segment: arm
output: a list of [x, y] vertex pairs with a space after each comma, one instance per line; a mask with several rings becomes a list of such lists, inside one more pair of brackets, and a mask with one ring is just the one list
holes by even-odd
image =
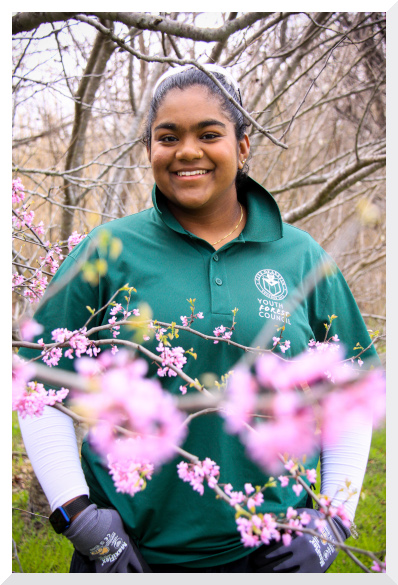
[[[362, 484], [366, 469], [372, 434], [372, 423], [370, 415], [367, 420], [358, 417], [353, 419], [351, 428], [341, 432], [339, 440], [331, 444], [323, 443], [321, 454], [321, 494], [331, 497], [333, 507], [343, 503], [350, 520], [353, 521], [360, 494]], [[348, 498], [347, 489], [342, 489], [345, 485], [347, 480], [351, 482], [350, 491], [356, 490], [356, 493]]]
[[52, 511], [56, 508], [66, 503], [80, 495], [89, 495], [89, 490], [81, 467], [73, 423], [70, 417], [54, 408], [45, 405], [43, 415], [39, 417], [33, 417], [19, 418], [19, 424], [27, 453], [39, 482], [49, 502]]

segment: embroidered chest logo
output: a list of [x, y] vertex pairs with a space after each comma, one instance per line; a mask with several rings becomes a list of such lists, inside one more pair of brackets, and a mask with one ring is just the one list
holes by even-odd
[[285, 281], [281, 275], [277, 271], [270, 269], [265, 269], [258, 272], [255, 277], [255, 282], [256, 286], [261, 293], [265, 296], [273, 300], [280, 300], [284, 299], [287, 295], [288, 291]]

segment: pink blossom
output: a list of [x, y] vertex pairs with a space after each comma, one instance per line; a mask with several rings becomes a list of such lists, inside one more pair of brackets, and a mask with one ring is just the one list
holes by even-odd
[[373, 561], [373, 565], [371, 566], [371, 570], [378, 572], [386, 573], [386, 563], [384, 562], [377, 563], [376, 561]]
[[[340, 504], [336, 509], [336, 513], [341, 519], [344, 525], [349, 529], [351, 525], [351, 521], [344, 506], [344, 504]], [[330, 507], [329, 510], [330, 512]]]
[[47, 364], [46, 365], [50, 367], [57, 366], [60, 359], [61, 359], [62, 355], [62, 349], [58, 347], [54, 347], [56, 348], [52, 348], [49, 352], [48, 350], [43, 350], [41, 353], [43, 362]]
[[15, 180], [12, 180], [12, 203], [21, 203], [24, 199], [25, 195], [24, 190], [24, 186], [20, 178], [16, 178]]
[[55, 390], [51, 389], [47, 392], [42, 384], [37, 382], [30, 382], [24, 385], [20, 383], [13, 384], [12, 410], [17, 410], [20, 416], [24, 419], [27, 415], [32, 416], [39, 416], [43, 414], [44, 406], [48, 405], [52, 406], [57, 402], [62, 402], [69, 392], [69, 389], [61, 388], [57, 393]]
[[[237, 529], [241, 536], [241, 541], [245, 547], [256, 547], [262, 544], [269, 544], [271, 540], [280, 541], [280, 534], [276, 527], [276, 522], [270, 514], [258, 514], [252, 516], [251, 519], [240, 517], [236, 518]], [[260, 530], [260, 538], [258, 533]]]
[[140, 316], [140, 312], [139, 309], [133, 309], [133, 311], [132, 311], [134, 316]]
[[203, 319], [204, 317], [203, 312], [198, 312], [196, 316], [198, 319]]
[[228, 484], [224, 486], [224, 492], [230, 497], [230, 501], [229, 502], [231, 506], [234, 506], [241, 503], [245, 500], [245, 497], [242, 491], [234, 491], [232, 485]]
[[245, 423], [250, 421], [252, 414], [255, 410], [256, 396], [258, 389], [256, 382], [250, 371], [242, 367], [237, 367], [228, 380], [226, 394], [225, 412], [222, 414], [225, 418], [227, 431], [231, 433], [239, 433], [244, 427]]
[[182, 322], [182, 325], [186, 327], [188, 326], [188, 318], [185, 316], [181, 316], [180, 318]]
[[314, 353], [305, 352], [287, 362], [283, 362], [272, 353], [265, 354], [258, 358], [256, 362], [256, 371], [258, 379], [262, 386], [281, 390], [287, 390], [305, 384], [309, 384], [316, 382], [325, 378], [324, 372], [328, 369], [332, 369], [345, 357], [341, 351], [336, 352]]
[[26, 341], [31, 341], [38, 335], [43, 331], [43, 326], [38, 323], [33, 319], [24, 319], [20, 325], [20, 331], [22, 339]]
[[178, 475], [184, 482], [188, 482], [194, 490], [198, 492], [202, 496], [204, 492], [203, 480], [206, 479], [210, 488], [213, 489], [218, 481], [220, 470], [219, 466], [215, 462], [208, 458], [204, 460], [196, 463], [188, 463], [181, 461], [177, 466], [177, 471]]
[[187, 390], [186, 386], [182, 385], [181, 386], [180, 384], [179, 389], [184, 396], [187, 392]]
[[300, 515], [300, 521], [303, 526], [305, 526], [309, 524], [311, 520], [311, 516], [305, 511], [302, 511]]
[[76, 231], [75, 231], [69, 236], [68, 241], [68, 249], [70, 253], [74, 247], [83, 240], [86, 236], [86, 234], [80, 234]]
[[264, 498], [263, 493], [259, 492], [247, 499], [247, 506], [249, 509], [257, 507], [261, 505], [264, 501]]
[[316, 482], [317, 474], [316, 469], [310, 469], [312, 470], [307, 469], [306, 471], [306, 475], [308, 480], [311, 484], [315, 484]]
[[292, 538], [291, 534], [285, 533], [282, 535], [282, 539], [284, 546], [289, 546], [291, 542]]
[[41, 271], [39, 269], [35, 274], [35, 276], [31, 278], [28, 285], [25, 289], [23, 295], [27, 298], [30, 303], [38, 302], [44, 294], [47, 284], [47, 277], [43, 276]]
[[290, 341], [288, 340], [286, 340], [284, 344], [280, 344], [279, 347], [279, 348], [284, 354], [290, 347]]
[[282, 475], [278, 477], [278, 478], [281, 484], [281, 487], [287, 487], [289, 483], [289, 477], [287, 476], [282, 476]]
[[286, 514], [286, 518], [289, 519], [293, 519], [297, 517], [297, 511], [290, 506], [289, 506], [287, 511]]
[[188, 359], [184, 355], [184, 349], [181, 347], [177, 347], [171, 348], [167, 346], [166, 347], [161, 341], [156, 349], [160, 354], [162, 360], [162, 364], [163, 368], [158, 368], [158, 374], [161, 378], [167, 374], [170, 377], [177, 375], [175, 371], [168, 366], [174, 366], [178, 368], [178, 369], [182, 369]]
[[19, 274], [16, 272], [15, 271], [12, 275], [12, 289], [19, 286], [24, 282], [25, 278], [23, 275]]
[[292, 487], [292, 488], [296, 495], [298, 497], [303, 489], [302, 485], [300, 484], [294, 484]]
[[317, 518], [319, 519], [315, 519], [314, 524], [318, 531], [322, 533], [325, 528], [327, 523], [326, 520], [327, 519]]
[[251, 483], [245, 483], [244, 487], [246, 495], [249, 495], [255, 491], [255, 489], [252, 485]]
[[337, 440], [341, 433], [345, 429], [350, 427], [353, 415], [368, 420], [370, 414], [373, 418], [373, 424], [375, 428], [384, 420], [386, 404], [385, 387], [385, 378], [383, 373], [379, 370], [372, 370], [359, 378], [354, 384], [343, 386], [342, 390], [328, 394], [322, 401], [322, 420], [321, 425], [322, 439], [330, 443], [332, 443]]
[[273, 345], [274, 347], [279, 343], [280, 339], [280, 337], [273, 337]]
[[292, 415], [287, 415], [280, 419], [263, 423], [257, 423], [255, 426], [256, 433], [247, 433], [241, 437], [247, 448], [248, 453], [251, 458], [264, 469], [272, 473], [276, 473], [280, 469], [281, 465], [279, 457], [279, 453], [288, 453], [294, 457], [300, 457], [305, 454], [309, 455], [317, 448], [318, 444], [319, 436], [315, 434], [315, 423], [311, 409], [303, 409]]
[[359, 358], [358, 359], [358, 364], [361, 368], [364, 362]]
[[[121, 462], [116, 459], [113, 455], [108, 455], [108, 466], [116, 488], [116, 492], [126, 493], [133, 497], [138, 492], [146, 487], [147, 480], [151, 480], [154, 467], [152, 464], [147, 461], [142, 461], [138, 462], [131, 459], [127, 459]], [[126, 440], [126, 443], [130, 442], [132, 445], [135, 442], [140, 440], [139, 436], [138, 438], [131, 438]]]
[[[82, 395], [76, 394], [77, 403], [80, 409], [84, 409], [88, 416], [99, 421], [90, 434], [90, 440], [94, 448], [102, 454], [106, 455], [110, 454], [116, 460], [150, 461], [154, 465], [162, 464], [174, 456], [174, 445], [180, 445], [186, 436], [186, 427], [182, 425], [184, 417], [177, 408], [173, 396], [163, 391], [158, 381], [144, 377], [148, 367], [144, 360], [131, 360], [127, 351], [121, 350], [114, 357], [110, 352], [104, 352], [96, 361], [103, 374], [97, 379], [101, 387], [100, 395], [93, 393]], [[129, 431], [137, 433], [142, 437], [141, 441], [130, 442], [123, 436], [115, 436], [114, 425], [122, 426]]]
[[59, 343], [63, 343], [73, 334], [68, 329], [64, 328], [58, 328], [54, 330], [53, 330], [51, 334], [51, 336], [54, 342]]
[[113, 316], [117, 315], [118, 313], [123, 311], [123, 307], [120, 303], [116, 303], [115, 306], [112, 307], [110, 311], [110, 315]]
[[296, 392], [288, 390], [281, 392], [276, 394], [273, 400], [272, 405], [272, 410], [275, 416], [280, 417], [293, 414], [297, 410], [299, 403], [299, 398]]
[[291, 459], [283, 466], [289, 471], [290, 471], [294, 468], [295, 464], [293, 460]]

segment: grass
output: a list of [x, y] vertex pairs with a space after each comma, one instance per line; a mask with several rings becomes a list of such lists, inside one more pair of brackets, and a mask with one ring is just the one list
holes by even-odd
[[[73, 550], [71, 543], [64, 537], [55, 533], [46, 519], [13, 510], [13, 539], [16, 545], [18, 558], [13, 551], [13, 572], [21, 572], [18, 559], [24, 573], [60, 573], [69, 572], [69, 565]], [[346, 543], [380, 554], [379, 558], [384, 559], [386, 544], [385, 514], [386, 510], [386, 485], [385, 481], [386, 459], [386, 432], [385, 428], [375, 431], [373, 436], [367, 471], [355, 520], [359, 536], [355, 541], [351, 536]], [[27, 511], [28, 501], [28, 489], [32, 472], [32, 468], [26, 456], [22, 454], [24, 450], [16, 414], [13, 413], [12, 426], [13, 448], [13, 506]], [[354, 573], [363, 571], [347, 556], [342, 551], [329, 569], [328, 573]], [[373, 561], [361, 554], [360, 559], [367, 567], [371, 567]]]

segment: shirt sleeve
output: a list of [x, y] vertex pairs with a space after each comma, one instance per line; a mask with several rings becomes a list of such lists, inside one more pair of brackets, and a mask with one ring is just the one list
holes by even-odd
[[26, 450], [37, 478], [46, 496], [52, 511], [59, 506], [64, 504], [71, 499], [80, 495], [89, 495], [89, 491], [80, 462], [73, 422], [69, 416], [49, 406], [45, 406], [42, 416], [19, 418], [20, 427]]
[[[323, 257], [330, 261], [331, 269], [315, 288], [308, 303], [310, 324], [317, 341], [324, 341], [326, 332], [325, 323], [328, 324], [331, 316], [336, 315], [327, 337], [338, 334], [339, 343], [344, 346], [346, 357], [356, 357], [363, 349], [353, 349], [359, 346], [365, 350], [360, 357], [364, 363], [363, 368], [378, 366], [380, 362], [356, 302], [342, 273], [325, 252]], [[347, 429], [332, 443], [323, 442], [321, 449], [321, 493], [332, 498], [332, 503], [337, 506], [343, 502], [351, 521], [354, 518], [367, 465], [372, 434], [371, 414], [368, 419], [352, 417], [352, 425]], [[350, 482], [350, 498], [344, 486]]]

